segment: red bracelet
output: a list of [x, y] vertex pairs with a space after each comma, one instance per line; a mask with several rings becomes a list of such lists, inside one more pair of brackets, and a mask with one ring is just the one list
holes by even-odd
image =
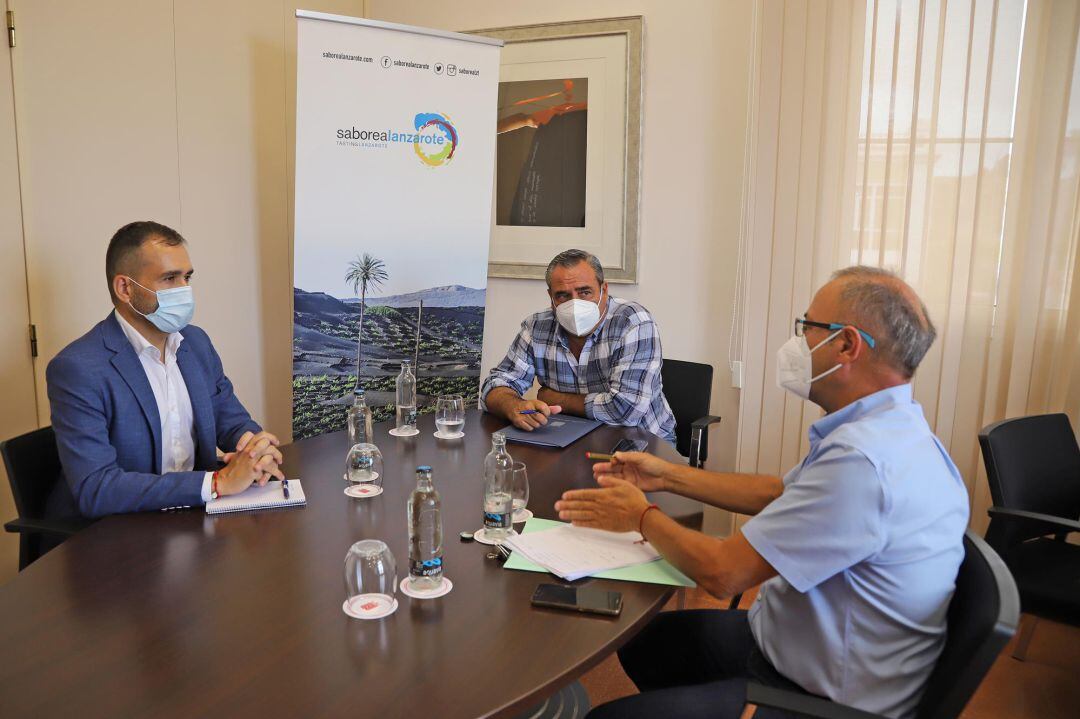
[[639, 534], [641, 534], [642, 538], [639, 543], [643, 543], [646, 541], [644, 537], [643, 530], [643, 524], [645, 517], [649, 511], [655, 509], [659, 509], [658, 505], [654, 504], [649, 504], [643, 511], [640, 516], [639, 523]]

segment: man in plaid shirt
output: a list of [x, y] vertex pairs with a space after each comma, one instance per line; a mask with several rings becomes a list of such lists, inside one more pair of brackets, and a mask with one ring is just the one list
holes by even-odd
[[[503, 417], [525, 431], [546, 424], [549, 415], [564, 412], [616, 425], [641, 427], [669, 441], [675, 442], [675, 419], [663, 394], [661, 376], [662, 352], [658, 329], [649, 312], [638, 303], [609, 297], [602, 266], [594, 255], [580, 250], [567, 250], [554, 257], [545, 273], [552, 307], [527, 318], [503, 361], [490, 372], [481, 389], [481, 408]], [[536, 378], [541, 386], [536, 400], [522, 399]]]

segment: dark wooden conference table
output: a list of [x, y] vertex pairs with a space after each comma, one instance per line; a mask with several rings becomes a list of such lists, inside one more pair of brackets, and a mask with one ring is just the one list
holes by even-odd
[[[419, 418], [420, 435], [403, 440], [388, 435], [389, 424], [376, 425], [376, 442], [384, 454], [386, 479], [382, 496], [360, 500], [343, 495], [347, 436], [336, 432], [285, 447], [286, 476], [302, 479], [307, 507], [207, 517], [201, 509], [113, 516], [103, 519], [36, 562], [0, 589], [0, 716], [161, 717], [224, 716], [501, 717], [521, 712], [587, 671], [643, 627], [673, 594], [671, 587], [606, 580], [581, 580], [623, 593], [624, 609], [616, 619], [532, 607], [529, 600], [538, 583], [559, 581], [552, 575], [504, 569], [480, 542], [462, 543], [457, 534], [481, 526], [482, 468], [492, 433], [506, 423], [470, 410], [463, 440], [436, 440], [432, 414]], [[370, 537], [385, 540], [397, 559], [399, 578], [407, 572], [406, 502], [419, 464], [430, 464], [442, 499], [445, 567], [455, 589], [441, 599], [413, 600], [398, 592], [399, 609], [388, 618], [372, 621], [354, 620], [343, 614], [345, 554], [353, 542]], [[528, 464], [531, 493], [529, 507], [539, 517], [554, 518], [553, 503], [566, 488], [594, 486], [585, 450], [608, 451], [622, 436], [647, 439], [652, 451], [676, 460], [674, 448], [640, 430], [602, 426], [563, 451], [510, 443], [510, 454]], [[661, 494], [652, 500], [690, 526], [700, 527], [701, 504]]]

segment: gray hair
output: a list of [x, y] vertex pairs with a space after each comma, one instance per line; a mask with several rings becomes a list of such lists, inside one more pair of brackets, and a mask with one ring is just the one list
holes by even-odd
[[604, 285], [604, 273], [602, 265], [595, 255], [579, 249], [570, 249], [559, 253], [549, 262], [545, 274], [545, 280], [550, 289], [552, 272], [556, 267], [571, 268], [585, 261], [593, 270], [600, 286]]
[[902, 372], [909, 378], [913, 375], [936, 337], [936, 330], [921, 299], [894, 273], [880, 268], [864, 266], [853, 266], [836, 271], [832, 276], [832, 280], [845, 280], [840, 296], [846, 310], [859, 328], [869, 332], [875, 339], [877, 352], [886, 364]]

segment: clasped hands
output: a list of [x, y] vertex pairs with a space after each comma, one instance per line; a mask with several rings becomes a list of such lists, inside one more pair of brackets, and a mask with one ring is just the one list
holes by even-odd
[[554, 505], [560, 519], [571, 521], [573, 525], [617, 532], [637, 531], [644, 511], [650, 504], [644, 493], [666, 490], [665, 477], [673, 465], [648, 453], [638, 452], [617, 452], [611, 462], [598, 463], [592, 467], [599, 488], [571, 490], [563, 493], [562, 498]]
[[226, 465], [217, 473], [218, 491], [220, 495], [225, 496], [242, 492], [254, 483], [263, 486], [273, 477], [283, 481], [284, 475], [279, 467], [284, 459], [279, 449], [280, 442], [276, 436], [268, 432], [262, 431], [256, 434], [249, 431], [243, 434], [237, 444], [236, 450], [225, 454], [222, 458]]

